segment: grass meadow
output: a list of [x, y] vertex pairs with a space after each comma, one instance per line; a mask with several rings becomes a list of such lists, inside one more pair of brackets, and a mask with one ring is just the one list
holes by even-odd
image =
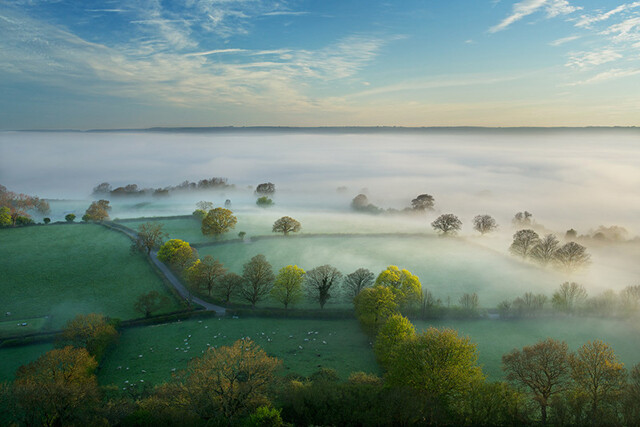
[[[161, 279], [142, 256], [134, 255], [129, 253], [130, 240], [124, 235], [97, 225], [77, 224], [40, 226], [0, 230], [0, 258], [2, 262], [2, 279], [0, 283], [0, 313], [12, 312], [10, 316], [4, 316], [2, 320], [16, 323], [49, 316], [51, 328], [58, 328], [77, 314], [95, 312], [118, 318], [125, 319], [140, 317], [133, 307], [134, 301], [140, 294], [154, 290], [169, 294]], [[172, 300], [172, 305], [165, 309], [171, 311], [178, 308], [178, 304]], [[9, 329], [0, 326], [0, 334]]]

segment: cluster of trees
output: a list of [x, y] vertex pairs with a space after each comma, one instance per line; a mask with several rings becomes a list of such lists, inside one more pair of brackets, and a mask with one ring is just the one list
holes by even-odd
[[590, 298], [585, 288], [581, 285], [574, 282], [564, 282], [553, 294], [550, 298], [543, 294], [534, 294], [529, 292], [511, 301], [507, 300], [502, 302], [497, 306], [501, 317], [507, 318], [514, 317], [534, 317], [550, 313], [581, 314], [604, 316], [615, 316], [626, 317], [634, 315], [640, 312], [640, 285], [628, 286], [619, 293], [609, 290]]
[[542, 266], [547, 266], [552, 265], [566, 271], [571, 272], [590, 264], [590, 256], [587, 252], [585, 247], [573, 241], [561, 245], [555, 235], [549, 234], [541, 238], [533, 229], [523, 229], [516, 232], [513, 236], [513, 241], [509, 249], [511, 253], [524, 259], [532, 260]]
[[50, 210], [48, 202], [35, 196], [9, 191], [5, 186], [0, 185], [0, 227], [12, 227], [32, 224], [34, 222], [31, 218], [29, 212], [36, 212], [43, 215], [47, 214]]
[[230, 209], [220, 207], [214, 208], [213, 202], [201, 201], [197, 203], [197, 208], [193, 213], [194, 217], [201, 222], [201, 230], [204, 235], [218, 237], [234, 228], [237, 223], [237, 218]]
[[228, 183], [228, 179], [220, 177], [211, 177], [213, 178], [199, 180], [198, 182], [191, 182], [187, 180], [177, 185], [154, 189], [150, 188], [139, 188], [137, 184], [130, 184], [114, 188], [108, 182], [104, 182], [93, 188], [93, 195], [101, 197], [104, 196], [116, 197], [121, 196], [142, 196], [149, 195], [158, 196], [169, 195], [170, 192], [187, 191], [234, 188], [235, 186]]
[[110, 202], [102, 199], [97, 201], [93, 201], [82, 217], [82, 220], [86, 222], [91, 221], [101, 221], [110, 219], [108, 213], [111, 209]]
[[351, 208], [356, 211], [366, 213], [377, 214], [386, 213], [390, 214], [403, 213], [421, 213], [433, 210], [435, 201], [434, 197], [428, 194], [420, 194], [410, 201], [411, 206], [405, 208], [401, 211], [391, 208], [387, 209], [386, 211], [369, 202], [368, 197], [364, 194], [359, 194], [352, 199]]

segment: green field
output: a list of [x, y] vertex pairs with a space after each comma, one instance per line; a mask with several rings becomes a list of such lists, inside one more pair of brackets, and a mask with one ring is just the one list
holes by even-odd
[[24, 346], [8, 347], [4, 347], [0, 348], [0, 382], [9, 381], [13, 379], [18, 368], [35, 360], [41, 355], [50, 350], [53, 349], [53, 343], [48, 342], [46, 343], [42, 343]]
[[447, 304], [447, 297], [454, 305], [463, 293], [476, 292], [479, 296], [480, 305], [484, 307], [495, 307], [497, 303], [507, 298], [511, 299], [530, 291], [551, 294], [564, 280], [560, 275], [528, 265], [462, 239], [428, 236], [406, 237], [322, 237], [304, 238], [300, 235], [259, 240], [254, 242], [234, 243], [199, 248], [200, 256], [211, 255], [222, 262], [229, 270], [240, 273], [243, 264], [256, 254], [264, 254], [275, 270], [289, 264], [295, 264], [307, 270], [323, 264], [331, 264], [345, 274], [351, 273], [358, 268], [365, 267], [377, 274], [389, 265], [395, 265], [409, 270], [420, 278], [422, 285]]
[[[137, 295], [154, 290], [169, 294], [161, 279], [142, 256], [129, 254], [130, 240], [124, 235], [97, 225], [77, 224], [73, 225], [53, 225], [0, 230], [0, 258], [2, 262], [2, 280], [0, 284], [0, 313], [12, 312], [10, 319], [17, 323], [32, 318], [50, 316], [52, 328], [58, 328], [77, 314], [95, 312], [123, 319], [141, 317], [132, 307]], [[172, 303], [168, 311], [177, 309], [177, 303]]]
[[377, 373], [378, 369], [368, 339], [361, 331], [356, 320], [302, 320], [263, 318], [245, 318], [235, 319], [227, 317], [193, 320], [129, 329], [124, 331], [116, 348], [108, 354], [99, 373], [100, 383], [123, 385], [125, 381], [159, 383], [171, 378], [172, 369], [180, 370], [186, 367], [188, 361], [201, 355], [210, 346], [229, 345], [243, 337], [249, 337], [254, 340], [271, 355], [283, 360], [283, 374], [294, 373], [309, 375], [322, 367], [336, 369], [342, 378], [346, 379], [351, 372], [360, 371]]
[[5, 315], [4, 320], [0, 322], [0, 338], [29, 334], [38, 332], [46, 328], [49, 324], [50, 317], [43, 317], [27, 319], [13, 320], [8, 320], [14, 317]]

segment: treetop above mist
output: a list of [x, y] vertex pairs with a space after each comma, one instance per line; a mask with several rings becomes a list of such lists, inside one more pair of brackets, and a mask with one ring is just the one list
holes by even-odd
[[149, 195], [158, 196], [165, 196], [172, 192], [177, 192], [203, 190], [217, 190], [222, 189], [235, 188], [235, 185], [228, 183], [228, 179], [223, 177], [213, 177], [209, 179], [200, 179], [197, 183], [186, 180], [179, 184], [174, 186], [169, 186], [162, 188], [139, 188], [137, 184], [131, 184], [114, 188], [108, 182], [104, 182], [93, 188], [93, 196], [102, 196], [107, 195], [112, 197], [125, 196], [145, 196]]

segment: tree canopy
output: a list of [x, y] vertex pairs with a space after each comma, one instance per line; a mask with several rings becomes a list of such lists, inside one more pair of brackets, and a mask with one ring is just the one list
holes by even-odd
[[346, 276], [343, 283], [343, 287], [347, 294], [350, 298], [354, 298], [364, 289], [373, 285], [375, 279], [375, 275], [367, 269], [363, 268], [360, 268], [355, 271], [351, 273]]
[[288, 216], [284, 216], [279, 219], [275, 221], [272, 228], [272, 232], [277, 233], [282, 233], [286, 236], [290, 232], [298, 232], [301, 228], [301, 224], [296, 220]]
[[181, 269], [184, 269], [197, 260], [197, 251], [189, 245], [189, 243], [179, 239], [171, 239], [164, 243], [159, 250], [157, 256], [160, 261], [170, 264]]
[[375, 281], [375, 285], [389, 287], [396, 297], [395, 301], [402, 306], [405, 306], [417, 303], [420, 301], [422, 294], [422, 286], [418, 277], [405, 269], [400, 270], [397, 266], [392, 265], [380, 273]]
[[419, 194], [415, 199], [411, 200], [412, 209], [418, 211], [422, 211], [433, 210], [434, 202], [434, 197], [428, 194]]
[[337, 296], [339, 294], [342, 275], [335, 267], [328, 265], [323, 265], [307, 271], [305, 278], [307, 294], [312, 299], [316, 301], [320, 304], [321, 310], [325, 305], [330, 298]]
[[520, 230], [513, 235], [513, 241], [509, 249], [512, 254], [520, 256], [524, 259], [524, 258], [528, 257], [530, 253], [533, 249], [540, 241], [539, 236], [536, 232], [530, 229], [524, 229]]
[[431, 223], [431, 225], [435, 230], [443, 235], [454, 235], [461, 229], [462, 223], [456, 215], [452, 214], [442, 214]]
[[83, 221], [101, 221], [109, 219], [109, 215], [108, 213], [111, 209], [111, 207], [108, 200], [99, 200], [91, 203], [89, 207], [86, 211], [82, 218]]
[[354, 299], [354, 307], [356, 316], [364, 330], [370, 335], [375, 336], [379, 330], [391, 316], [398, 313], [398, 305], [395, 300], [396, 298], [394, 292], [388, 287], [377, 285], [373, 287], [363, 289]]
[[201, 230], [204, 235], [209, 235], [218, 236], [229, 231], [231, 229], [235, 228], [238, 219], [233, 214], [233, 212], [227, 209], [219, 207], [209, 211], [202, 221]]
[[291, 305], [295, 304], [301, 300], [303, 296], [303, 286], [305, 271], [301, 268], [295, 265], [289, 265], [281, 268], [275, 280], [274, 285], [270, 293], [273, 299], [283, 304], [286, 310]]
[[169, 235], [162, 230], [164, 225], [160, 223], [146, 222], [138, 227], [136, 239], [133, 246], [139, 251], [150, 254], [153, 249], [158, 248]]
[[259, 254], [251, 258], [251, 260], [244, 264], [242, 276], [244, 280], [243, 286], [240, 290], [241, 296], [246, 300], [251, 303], [252, 309], [260, 301], [266, 297], [270, 292], [275, 278], [273, 272], [271, 264], [266, 259], [264, 255]]
[[187, 279], [190, 285], [196, 289], [205, 289], [210, 297], [214, 288], [226, 273], [226, 269], [224, 268], [223, 264], [216, 260], [211, 255], [207, 255], [203, 258], [197, 260], [187, 269], [186, 273]]
[[483, 235], [491, 232], [497, 229], [497, 224], [494, 218], [487, 214], [481, 214], [483, 215], [478, 215], [474, 217], [473, 222], [473, 226], [475, 230], [479, 232]]

